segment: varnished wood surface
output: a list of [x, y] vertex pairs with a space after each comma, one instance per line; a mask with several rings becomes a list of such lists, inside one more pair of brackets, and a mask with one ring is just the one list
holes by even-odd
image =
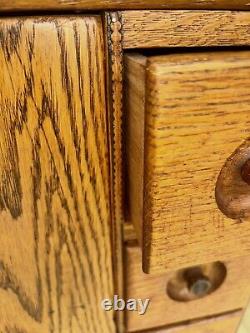
[[[109, 133], [110, 169], [111, 210], [112, 220], [112, 253], [114, 276], [114, 287], [115, 293], [122, 297], [124, 292], [123, 255], [123, 233], [124, 211], [123, 179], [122, 175], [123, 171], [123, 164], [124, 158], [122, 148], [122, 131], [123, 89], [123, 68], [122, 36], [122, 28], [119, 16], [117, 12], [105, 12], [105, 28], [104, 32], [106, 37], [106, 50], [107, 54], [106, 58], [107, 66], [107, 101]], [[116, 321], [117, 333], [124, 333], [124, 311], [115, 311]]]
[[10, 332], [35, 333], [80, 333], [115, 332], [112, 312], [104, 312], [100, 304], [102, 299], [109, 298], [113, 295], [110, 235], [108, 145], [106, 119], [103, 33], [101, 17], [72, 17], [10, 18], [0, 20], [0, 106], [1, 110], [0, 125], [0, 316], [0, 331], [4, 333]]
[[132, 241], [133, 242], [137, 240], [137, 235], [135, 231], [134, 226], [133, 224], [125, 222], [123, 226], [124, 242], [128, 242]]
[[[250, 53], [246, 51], [228, 52], [205, 52], [185, 54], [173, 54], [149, 57], [144, 61], [146, 74], [143, 74], [143, 65], [142, 56], [134, 55], [126, 55], [126, 90], [130, 99], [126, 110], [127, 118], [133, 120], [126, 126], [133, 130], [133, 137], [125, 135], [129, 149], [127, 154], [129, 175], [128, 180], [129, 187], [130, 219], [135, 224], [139, 240], [142, 234], [143, 265], [145, 272], [171, 270], [250, 254], [250, 227], [248, 221], [233, 220], [224, 216], [217, 206], [215, 195], [216, 180], [225, 162], [240, 144], [249, 137], [250, 107], [249, 89], [250, 65]], [[145, 113], [145, 137], [141, 138], [141, 129]], [[143, 207], [138, 206], [138, 196], [143, 198]], [[140, 89], [145, 82], [146, 90]], [[138, 147], [144, 141], [144, 147]]]
[[192, 10], [174, 10], [170, 11], [156, 10], [135, 11], [121, 11], [123, 27], [123, 45], [124, 49], [135, 48], [184, 47], [221, 46], [233, 46], [250, 45], [250, 38], [249, 34], [250, 24], [250, 13], [241, 11], [216, 11], [202, 10], [198, 11]]
[[249, 1], [245, 0], [190, 0], [192, 1], [184, 0], [158, 0], [154, 1], [150, 0], [106, 0], [102, 1], [90, 0], [10, 0], [0, 0], [0, 11], [34, 10], [90, 10], [103, 9], [107, 10], [112, 9], [158, 9], [162, 8], [169, 9], [220, 9], [240, 9], [249, 10]]
[[[167, 294], [167, 285], [170, 279], [176, 276], [176, 272], [171, 272], [167, 274], [143, 274], [141, 267], [141, 251], [139, 247], [135, 246], [126, 246], [126, 295], [127, 299], [133, 298], [138, 299], [151, 299], [146, 313], [141, 317], [137, 312], [127, 311], [127, 323], [128, 331], [130, 332], [174, 325], [187, 321], [191, 321], [200, 318], [211, 317], [246, 307], [249, 298], [250, 290], [249, 280], [250, 272], [250, 256], [238, 258], [225, 263], [227, 268], [227, 276], [221, 287], [214, 292], [200, 299], [187, 302], [178, 302], [171, 299]], [[233, 323], [229, 319], [228, 324], [228, 330], [224, 330], [219, 331], [220, 326], [214, 325], [220, 333], [224, 332], [233, 333], [237, 331], [233, 330], [229, 330], [230, 325]], [[239, 324], [241, 316], [237, 317], [237, 322], [233, 321], [235, 325]], [[187, 332], [192, 332], [193, 325], [189, 330], [186, 326]], [[202, 333], [203, 331], [198, 329], [199, 325], [197, 325], [197, 332]], [[204, 325], [204, 332], [211, 332], [208, 330], [206, 331]], [[170, 332], [174, 331], [169, 328]]]
[[223, 333], [236, 333], [239, 322], [242, 315], [242, 311], [235, 311], [234, 313], [230, 313], [213, 318], [209, 319], [205, 319], [198, 322], [193, 322], [175, 327], [169, 328], [165, 328], [147, 331], [142, 333]]
[[144, 56], [137, 55], [132, 57], [126, 56], [125, 57], [124, 67], [125, 77], [124, 101], [125, 117], [125, 159], [127, 180], [124, 185], [126, 187], [127, 209], [128, 220], [133, 223], [136, 232], [138, 236], [138, 240], [142, 246], [142, 227], [143, 205], [144, 169], [144, 148], [145, 112], [143, 112], [145, 101], [146, 91], [146, 73], [145, 69], [147, 60]]
[[249, 172], [250, 150], [250, 141], [248, 138], [243, 144], [238, 147], [228, 159], [224, 165], [218, 177], [216, 184], [216, 188], [215, 193], [218, 206], [223, 213], [230, 218], [235, 219], [249, 219], [250, 215], [250, 210], [249, 181]]

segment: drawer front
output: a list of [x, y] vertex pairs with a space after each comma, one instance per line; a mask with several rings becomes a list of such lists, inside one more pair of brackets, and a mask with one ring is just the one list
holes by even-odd
[[[250, 270], [250, 256], [238, 258], [224, 263], [226, 270], [226, 275], [216, 290], [198, 299], [186, 301], [175, 301], [170, 291], [173, 286], [173, 281], [178, 281], [182, 273], [178, 271], [165, 274], [144, 274], [141, 269], [141, 251], [139, 247], [135, 246], [126, 246], [126, 299], [151, 299], [146, 312], [143, 316], [137, 313], [139, 312], [127, 311], [127, 326], [129, 332], [149, 329], [182, 323], [186, 321], [195, 320], [199, 318], [214, 316], [246, 307], [249, 298], [250, 290], [249, 282]], [[218, 271], [214, 270], [213, 272], [207, 273], [212, 284], [219, 278]], [[187, 293], [181, 284], [177, 284], [177, 289], [180, 285], [180, 294]], [[234, 333], [228, 329], [227, 331], [222, 330], [218, 332]], [[204, 332], [197, 329], [197, 332]]]
[[[236, 11], [186, 10], [144, 10], [140, 11], [136, 10], [130, 11], [120, 11], [122, 21], [123, 33], [123, 48], [128, 49], [163, 48], [188, 47], [234, 46], [250, 46], [250, 41], [249, 31], [250, 25], [250, 15], [249, 11]], [[187, 2], [182, 9], [187, 6]]]
[[234, 313], [225, 315], [201, 321], [201, 322], [185, 324], [177, 327], [158, 329], [150, 331], [142, 332], [140, 333], [223, 333], [244, 333], [246, 332], [237, 331], [242, 313], [241, 311], [237, 311]]
[[128, 171], [129, 217], [135, 225], [143, 250], [143, 267], [145, 272], [161, 271], [219, 260], [228, 259], [249, 253], [250, 247], [250, 223], [239, 223], [239, 219], [233, 220], [225, 216], [218, 208], [215, 196], [216, 182], [222, 168], [228, 158], [249, 135], [250, 113], [250, 51], [236, 51], [234, 52], [200, 52], [188, 54], [173, 54], [157, 56], [126, 55], [126, 79], [127, 149]]
[[112, 270], [109, 232], [109, 187], [108, 148], [105, 108], [105, 78], [102, 21], [101, 17], [53, 16], [55, 17], [19, 18], [0, 18], [0, 110], [0, 232], [0, 331], [36, 333], [59, 332], [73, 332], [106, 333], [115, 332], [112, 311], [108, 312], [103, 311], [100, 305], [102, 300], [112, 296]]

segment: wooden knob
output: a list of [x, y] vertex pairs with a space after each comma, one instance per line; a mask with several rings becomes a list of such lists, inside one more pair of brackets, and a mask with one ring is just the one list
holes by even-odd
[[220, 173], [216, 184], [216, 188], [215, 192], [217, 204], [220, 210], [229, 218], [242, 220], [242, 219], [250, 217], [250, 139], [248, 139], [232, 154], [226, 162], [222, 169]]

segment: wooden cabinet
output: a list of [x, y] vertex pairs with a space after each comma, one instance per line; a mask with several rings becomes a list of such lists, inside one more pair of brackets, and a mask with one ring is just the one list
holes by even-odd
[[110, 233], [109, 178], [108, 145], [105, 94], [104, 43], [101, 16], [84, 16], [44, 17], [24, 18], [0, 18], [0, 106], [1, 110], [0, 125], [0, 318], [0, 332], [46, 333], [51, 332], [92, 332], [116, 332], [112, 312], [104, 312], [100, 305], [103, 299], [113, 297]]
[[170, 270], [218, 260], [226, 260], [242, 255], [248, 255], [250, 246], [249, 239], [250, 231], [249, 224], [238, 219], [233, 220], [225, 216], [217, 206], [215, 190], [218, 177], [226, 161], [242, 142], [249, 137], [250, 108], [249, 91], [250, 64], [248, 51], [206, 52], [180, 53], [155, 56], [126, 55], [126, 93], [128, 178], [130, 220], [135, 224], [138, 235], [141, 239], [143, 255], [143, 267], [146, 272]]
[[[250, 148], [249, 129], [250, 25], [249, 0], [154, 0], [101, 1], [85, 0], [0, 0], [0, 294], [0, 333], [92, 333], [163, 332], [232, 333], [236, 330], [250, 293], [249, 285], [250, 232], [249, 221]], [[113, 305], [105, 312], [102, 301], [113, 301], [116, 296], [125, 299], [150, 298], [150, 305], [145, 315], [141, 316], [136, 312], [114, 311]]]

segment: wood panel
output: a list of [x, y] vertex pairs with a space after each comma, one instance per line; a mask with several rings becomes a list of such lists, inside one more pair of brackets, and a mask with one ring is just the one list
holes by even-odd
[[240, 9], [249, 10], [249, 0], [193, 0], [189, 1], [185, 0], [158, 0], [154, 1], [150, 0], [105, 0], [103, 1], [89, 0], [16, 0], [8, 1], [10, 0], [0, 0], [0, 11], [30, 10], [36, 9], [37, 10], [67, 10], [71, 9], [76, 10], [82, 9], [86, 10], [101, 9], [129, 9], [158, 8], [173, 9], [175, 8], [188, 9], [192, 8], [197, 9], [203, 8], [208, 9]]
[[250, 38], [249, 34], [250, 24], [250, 13], [241, 11], [234, 12], [232, 11], [215, 11], [213, 12], [206, 10], [197, 11], [193, 10], [175, 10], [171, 11], [155, 10], [147, 10], [143, 11], [125, 11], [121, 12], [123, 25], [123, 45], [124, 49], [135, 48], [184, 47], [225, 46], [235, 46], [250, 45]]
[[[178, 302], [171, 299], [167, 293], [167, 285], [170, 279], [177, 275], [175, 271], [167, 274], [143, 274], [141, 267], [141, 249], [137, 246], [126, 246], [126, 299], [150, 299], [150, 303], [146, 312], [143, 316], [134, 311], [127, 311], [127, 327], [129, 332], [143, 330], [172, 325], [183, 322], [217, 315], [245, 307], [248, 301], [250, 292], [249, 278], [250, 274], [250, 256], [239, 258], [226, 262], [227, 274], [226, 278], [221, 287], [214, 292], [200, 299], [187, 302]], [[226, 331], [226, 332], [233, 333], [234, 331]], [[237, 321], [239, 325], [240, 316]], [[230, 320], [228, 324], [232, 324]], [[218, 332], [225, 332], [222, 330]], [[191, 333], [193, 327], [190, 330]]]
[[[250, 53], [245, 51], [237, 52], [201, 52], [186, 54], [173, 54], [143, 58], [132, 54], [126, 56], [125, 63], [127, 100], [126, 113], [128, 121], [126, 137], [128, 168], [128, 195], [130, 220], [135, 224], [139, 239], [142, 239], [143, 259], [143, 269], [147, 272], [171, 270], [203, 263], [227, 259], [248, 254], [250, 250], [250, 230], [249, 223], [230, 219], [224, 216], [217, 206], [215, 196], [216, 180], [225, 162], [235, 150], [250, 134], [250, 97], [248, 88], [250, 75]], [[145, 131], [142, 130], [144, 116], [145, 118]], [[142, 141], [144, 146], [140, 147]]]
[[240, 318], [242, 315], [242, 311], [235, 311], [237, 312], [227, 314], [217, 317], [209, 319], [202, 320], [198, 322], [192, 322], [182, 325], [175, 327], [158, 329], [150, 331], [142, 332], [140, 333], [175, 333], [173, 332], [180, 333], [222, 333], [220, 332], [227, 333], [235, 333], [239, 324]]
[[146, 73], [145, 69], [147, 64], [147, 58], [142, 55], [138, 55], [130, 57], [125, 55], [124, 72], [125, 70], [125, 87], [124, 92], [125, 96], [124, 100], [125, 116], [125, 148], [126, 156], [125, 160], [126, 165], [127, 181], [125, 184], [127, 197], [127, 219], [134, 225], [138, 240], [142, 246], [143, 211], [144, 209], [143, 205], [144, 171], [144, 142], [145, 120], [145, 114], [144, 110], [146, 91]]
[[1, 109], [0, 126], [0, 249], [0, 332], [65, 332], [93, 332], [115, 332], [112, 312], [103, 312], [100, 301], [113, 295], [110, 235], [108, 146], [106, 120], [103, 32], [100, 17], [75, 17], [12, 18], [0, 19], [0, 105]]

